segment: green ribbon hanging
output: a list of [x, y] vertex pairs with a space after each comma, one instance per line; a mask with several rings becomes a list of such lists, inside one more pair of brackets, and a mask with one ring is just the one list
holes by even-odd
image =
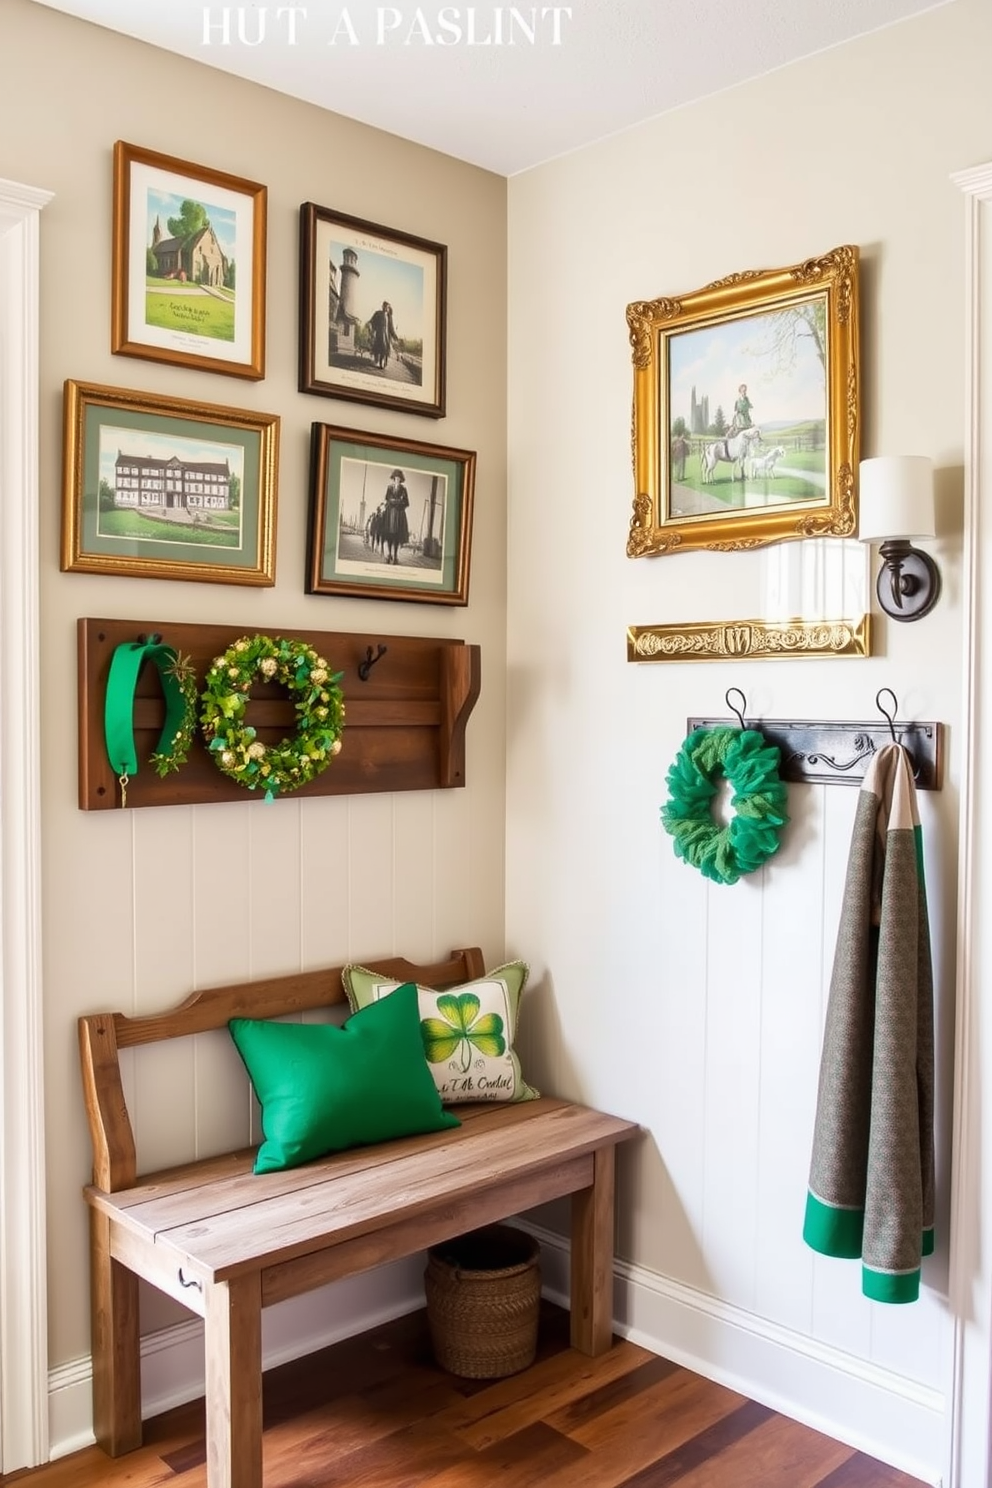
[[151, 761], [161, 776], [177, 768], [185, 761], [196, 722], [196, 687], [192, 668], [173, 647], [162, 643], [161, 636], [153, 635], [118, 645], [111, 659], [105, 701], [104, 726], [107, 755], [121, 785], [121, 805], [125, 807], [128, 779], [137, 773], [138, 765], [133, 722], [135, 694], [139, 676], [145, 663], [151, 661], [158, 671], [166, 704], [165, 723]]

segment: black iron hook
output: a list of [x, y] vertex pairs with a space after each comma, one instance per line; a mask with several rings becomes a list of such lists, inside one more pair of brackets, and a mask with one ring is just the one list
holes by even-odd
[[[729, 688], [725, 695], [725, 702], [738, 719], [742, 730], [746, 728], [744, 713], [746, 709], [746, 698], [740, 688]], [[741, 708], [737, 708], [731, 701], [731, 696], [735, 692], [741, 701]]]
[[375, 655], [370, 645], [367, 649], [365, 660], [358, 664], [357, 670], [360, 680], [367, 682], [371, 669], [388, 650], [386, 645], [378, 644]]
[[[893, 744], [899, 742], [896, 735], [894, 721], [898, 711], [898, 701], [893, 691], [889, 688], [882, 688], [876, 695], [875, 701], [877, 709], [887, 721]], [[892, 713], [888, 712], [883, 706], [881, 700], [883, 693], [887, 693], [892, 700]]]

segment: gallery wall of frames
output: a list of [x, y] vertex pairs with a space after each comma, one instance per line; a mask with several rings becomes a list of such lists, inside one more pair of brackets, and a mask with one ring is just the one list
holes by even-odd
[[[240, 628], [80, 620], [80, 807], [173, 804], [178, 800], [271, 799], [286, 795], [464, 785], [464, 727], [479, 690], [480, 648], [447, 642], [329, 631], [271, 638]], [[61, 567], [64, 572], [259, 587], [275, 585], [281, 417], [258, 409], [70, 378], [64, 384]], [[119, 139], [113, 146], [111, 350], [122, 357], [259, 382], [266, 378], [267, 186]], [[469, 597], [476, 452], [316, 417], [311, 421], [307, 551], [300, 577], [303, 593], [417, 604], [467, 606]], [[307, 201], [299, 207], [298, 392], [437, 421], [446, 416], [446, 245]], [[147, 755], [155, 769], [137, 779], [138, 761]], [[339, 671], [321, 654], [332, 642]]]

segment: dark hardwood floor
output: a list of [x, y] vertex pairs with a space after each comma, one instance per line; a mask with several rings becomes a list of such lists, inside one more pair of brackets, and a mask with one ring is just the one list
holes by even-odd
[[[265, 1488], [583, 1488], [909, 1488], [921, 1488], [915, 1480], [627, 1342], [621, 1342], [595, 1361], [568, 1348], [566, 1313], [542, 1303], [539, 1356], [530, 1370], [498, 1382], [466, 1381], [444, 1373], [432, 1360], [425, 1313], [416, 1313], [265, 1374]], [[203, 1406], [198, 1402], [147, 1421], [141, 1450], [112, 1461], [94, 1446], [40, 1469], [1, 1478], [0, 1483], [37, 1488], [158, 1488], [204, 1488]]]

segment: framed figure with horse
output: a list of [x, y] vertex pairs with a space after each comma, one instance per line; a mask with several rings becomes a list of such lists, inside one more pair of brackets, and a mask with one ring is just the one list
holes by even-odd
[[300, 208], [300, 341], [299, 390], [438, 418], [445, 414], [446, 246], [308, 203]]
[[635, 492], [627, 550], [631, 558], [700, 549], [734, 551], [789, 539], [854, 536], [857, 526], [857, 479], [860, 431], [860, 381], [858, 335], [858, 248], [847, 245], [785, 269], [738, 272], [694, 292], [629, 304], [626, 310], [634, 370], [633, 449]]
[[467, 605], [476, 456], [473, 452], [314, 422], [311, 431], [310, 496], [306, 592], [456, 605]]

